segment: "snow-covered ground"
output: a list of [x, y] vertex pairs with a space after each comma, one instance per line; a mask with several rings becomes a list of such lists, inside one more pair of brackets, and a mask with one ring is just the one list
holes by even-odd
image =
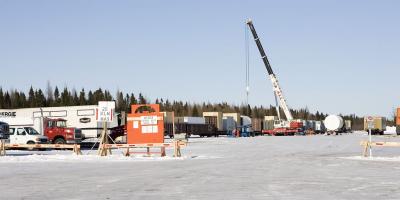
[[[70, 151], [8, 151], [8, 156], [0, 157], [0, 199], [196, 199], [363, 199], [400, 199], [400, 148], [373, 148], [373, 158], [361, 157], [362, 149], [358, 142], [367, 139], [367, 134], [358, 132], [350, 135], [330, 136], [261, 137], [243, 138], [191, 138], [188, 147], [183, 148], [183, 158], [174, 158], [170, 149], [165, 158], [155, 156], [149, 158], [140, 156], [124, 157], [121, 151], [115, 150], [111, 157], [97, 157], [95, 151], [86, 150], [82, 156], [73, 155]], [[400, 141], [399, 137], [381, 136], [373, 136], [374, 141]]]

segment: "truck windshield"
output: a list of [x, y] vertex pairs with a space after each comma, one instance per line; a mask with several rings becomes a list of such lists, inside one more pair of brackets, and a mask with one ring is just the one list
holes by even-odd
[[64, 128], [66, 127], [66, 121], [57, 121], [56, 124], [57, 127]]
[[39, 135], [39, 133], [34, 129], [30, 127], [26, 127], [25, 130], [29, 135]]

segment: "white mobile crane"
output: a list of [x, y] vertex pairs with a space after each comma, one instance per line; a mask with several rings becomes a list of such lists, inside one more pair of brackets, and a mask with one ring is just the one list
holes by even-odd
[[277, 104], [277, 109], [278, 119], [274, 123], [274, 129], [270, 130], [262, 131], [265, 133], [273, 135], [281, 134], [285, 135], [289, 135], [294, 134], [301, 131], [302, 123], [294, 121], [291, 113], [278, 82], [276, 75], [274, 74], [265, 52], [263, 48], [259, 38], [257, 34], [251, 19], [248, 19], [246, 23], [251, 31], [254, 38], [256, 44], [261, 55], [261, 57], [264, 63], [273, 86], [273, 91], [278, 100], [278, 102], [284, 113], [286, 117], [286, 120], [281, 119], [280, 117], [278, 105]]

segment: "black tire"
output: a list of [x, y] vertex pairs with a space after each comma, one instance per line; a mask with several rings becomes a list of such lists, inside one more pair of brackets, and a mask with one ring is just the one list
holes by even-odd
[[[28, 141], [27, 143], [28, 145], [35, 144], [35, 142], [33, 141]], [[26, 148], [31, 151], [36, 149], [33, 148]]]
[[66, 144], [66, 141], [62, 138], [58, 138], [52, 142], [55, 144]]

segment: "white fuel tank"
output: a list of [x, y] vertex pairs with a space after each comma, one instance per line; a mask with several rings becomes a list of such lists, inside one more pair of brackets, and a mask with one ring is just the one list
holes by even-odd
[[343, 118], [337, 115], [330, 115], [325, 118], [324, 123], [325, 126], [328, 131], [336, 131], [343, 127]]

